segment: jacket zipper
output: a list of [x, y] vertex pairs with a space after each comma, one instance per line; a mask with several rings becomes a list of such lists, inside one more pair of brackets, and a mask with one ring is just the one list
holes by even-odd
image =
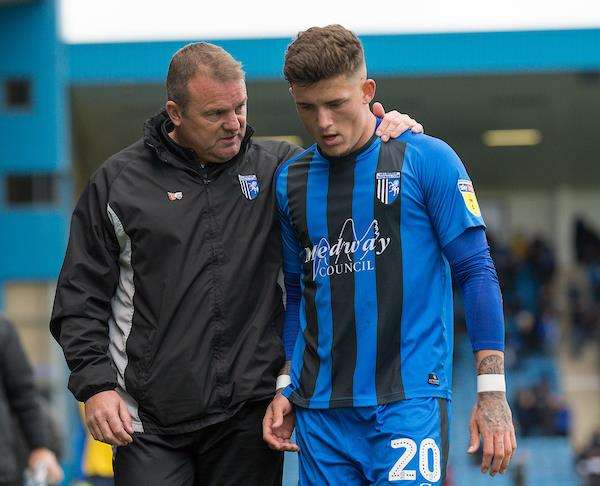
[[226, 384], [224, 382], [226, 371], [224, 368], [223, 343], [224, 337], [223, 335], [224, 317], [220, 301], [218, 275], [218, 254], [216, 246], [216, 228], [213, 224], [212, 204], [209, 184], [211, 182], [208, 176], [208, 172], [205, 164], [200, 163], [202, 180], [205, 185], [207, 194], [207, 212], [210, 223], [210, 245], [214, 268], [211, 272], [213, 276], [213, 296], [215, 304], [214, 309], [215, 325], [217, 329], [213, 342], [213, 354], [215, 361], [215, 389], [219, 391], [217, 400], [224, 406], [227, 402], [227, 397], [225, 393]]

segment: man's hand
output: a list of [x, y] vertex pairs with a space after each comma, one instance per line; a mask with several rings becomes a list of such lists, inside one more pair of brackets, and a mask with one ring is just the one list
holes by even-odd
[[46, 474], [46, 481], [50, 484], [55, 484], [61, 482], [64, 477], [63, 471], [59, 464], [55, 455], [51, 450], [42, 447], [32, 450], [28, 459], [28, 467], [31, 471], [35, 471], [41, 467], [45, 468]]
[[402, 114], [396, 111], [392, 111], [386, 114], [384, 109], [381, 103], [377, 102], [373, 104], [372, 111], [375, 116], [383, 119], [377, 128], [376, 134], [381, 137], [382, 142], [387, 142], [391, 138], [397, 137], [405, 131], [409, 129], [414, 133], [423, 133], [423, 126], [406, 114]]
[[508, 467], [512, 456], [517, 447], [515, 433], [510, 409], [504, 392], [484, 392], [478, 394], [477, 403], [473, 409], [470, 424], [470, 444], [468, 452], [473, 453], [479, 449], [480, 443], [480, 434], [483, 438], [483, 456], [481, 468], [482, 474], [488, 471], [492, 477], [499, 472], [504, 473]]
[[85, 418], [86, 424], [92, 436], [97, 440], [115, 446], [125, 446], [132, 442], [133, 429], [131, 417], [124, 401], [116, 391], [112, 390], [98, 393], [89, 398], [85, 403]]
[[[517, 446], [511, 411], [506, 399], [506, 394], [502, 391], [485, 391], [477, 394], [477, 402], [472, 411], [470, 425], [470, 444], [467, 452], [473, 454], [480, 448], [480, 435], [483, 439], [483, 455], [481, 467], [481, 473], [489, 472], [492, 477], [498, 472], [504, 473], [508, 467]], [[503, 374], [503, 356], [498, 354], [490, 354], [486, 351], [480, 351], [478, 370], [478, 374]]]
[[263, 438], [270, 448], [275, 450], [282, 451], [299, 452], [298, 446], [291, 442], [291, 437], [294, 427], [295, 421], [295, 417], [292, 405], [287, 398], [278, 392], [275, 397], [268, 406], [263, 421]]

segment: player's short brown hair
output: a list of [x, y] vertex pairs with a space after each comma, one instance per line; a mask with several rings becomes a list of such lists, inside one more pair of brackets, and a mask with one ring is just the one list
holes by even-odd
[[166, 83], [167, 99], [175, 102], [184, 110], [188, 99], [187, 83], [199, 73], [220, 81], [229, 81], [243, 79], [244, 73], [241, 63], [235, 59], [221, 47], [205, 42], [195, 42], [187, 45], [177, 51], [173, 56], [169, 66]]
[[355, 34], [338, 24], [321, 27], [312, 27], [305, 31], [299, 33], [297, 37], [288, 47], [285, 55], [284, 76], [289, 83], [304, 86], [310, 85], [322, 80], [341, 75], [353, 75], [364, 63], [364, 52], [361, 42]]

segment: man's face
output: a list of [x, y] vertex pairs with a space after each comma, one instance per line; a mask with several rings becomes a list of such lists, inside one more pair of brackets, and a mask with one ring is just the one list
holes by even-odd
[[238, 154], [246, 131], [247, 101], [246, 82], [242, 79], [222, 82], [201, 74], [191, 79], [187, 87], [188, 95], [187, 104], [183, 109], [170, 100], [167, 104], [167, 109], [175, 127], [176, 140], [183, 145], [193, 149], [201, 162], [220, 163], [226, 162]]
[[348, 76], [342, 75], [320, 81], [308, 86], [291, 85], [290, 91], [295, 102], [301, 121], [324, 153], [331, 156], [340, 156], [348, 154], [368, 141], [371, 135], [369, 121], [370, 114], [369, 103], [373, 98], [375, 90], [375, 81], [364, 78], [360, 73]]

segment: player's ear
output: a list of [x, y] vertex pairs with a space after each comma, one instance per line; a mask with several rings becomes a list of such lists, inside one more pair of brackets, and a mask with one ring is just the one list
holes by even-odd
[[376, 90], [376, 84], [375, 80], [368, 78], [370, 79], [365, 79], [362, 83], [363, 104], [370, 104], [374, 98]]
[[295, 105], [297, 111], [298, 111], [298, 107], [296, 103], [295, 90], [293, 85], [291, 83], [288, 89], [288, 90], [288, 91]]
[[168, 100], [165, 106], [168, 115], [175, 126], [177, 127], [181, 125], [182, 111], [181, 107], [175, 102], [171, 100]]

